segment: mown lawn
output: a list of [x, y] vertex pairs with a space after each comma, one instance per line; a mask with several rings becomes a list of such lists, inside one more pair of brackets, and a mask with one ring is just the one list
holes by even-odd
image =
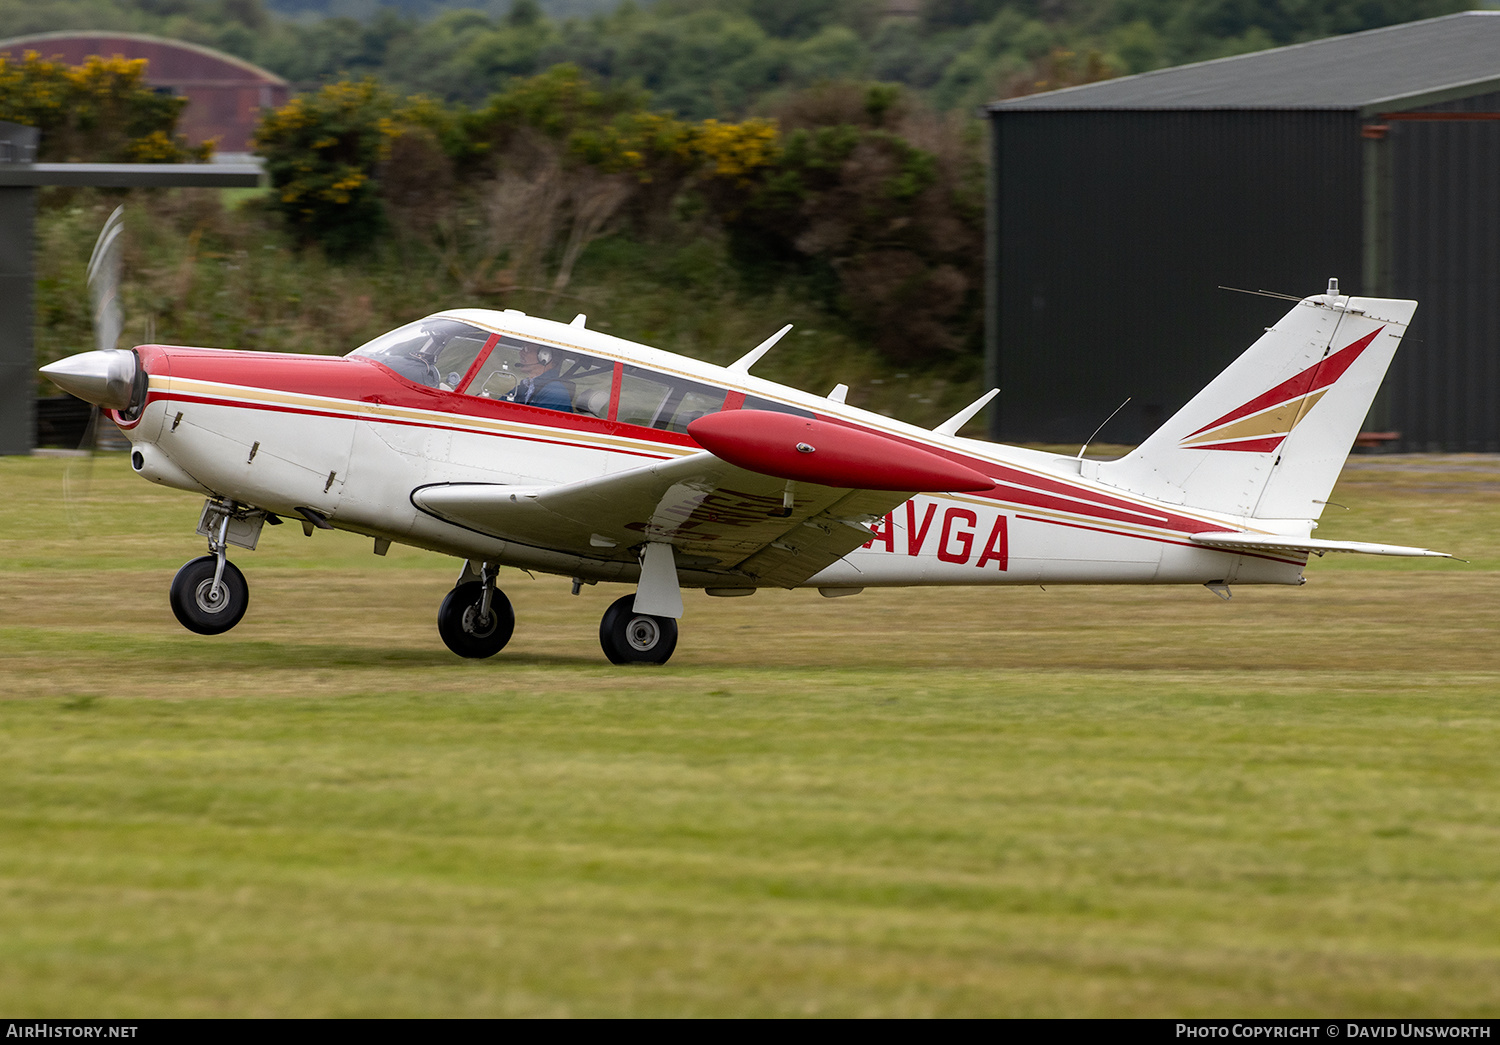
[[0, 1012], [15, 1016], [296, 1015], [1500, 1015], [1500, 537], [1500, 462], [1483, 458], [1355, 460], [1318, 535], [1443, 547], [1472, 563], [1331, 558], [1313, 564], [1305, 588], [1238, 588], [1226, 604], [1200, 588], [872, 592], [831, 602], [804, 591], [721, 601], [690, 595], [679, 652], [664, 670], [611, 668], [597, 648], [597, 616], [623, 589], [590, 588], [572, 599], [565, 580], [510, 574], [519, 623], [512, 647], [489, 663], [460, 662], [440, 645], [433, 618], [457, 564], [398, 548], [382, 560], [357, 538], [268, 528], [259, 552], [235, 554], [253, 585], [249, 615], [232, 634], [207, 640], [181, 630], [165, 604], [172, 571], [200, 551], [194, 499], [149, 487], [110, 455], [91, 474], [78, 461], [0, 458]]

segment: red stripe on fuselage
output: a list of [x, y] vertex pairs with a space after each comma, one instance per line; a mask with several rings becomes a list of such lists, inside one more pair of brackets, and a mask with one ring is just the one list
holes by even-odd
[[[360, 357], [332, 357], [152, 346], [168, 355], [171, 378], [322, 397], [445, 414], [459, 419], [476, 418], [638, 440], [697, 450], [697, 444], [685, 434], [644, 428], [595, 417], [435, 389], [413, 383], [376, 362]], [[303, 412], [338, 413], [332, 406], [324, 412], [312, 407]], [[402, 423], [382, 416], [380, 421]], [[174, 394], [173, 398], [186, 400], [186, 396]]]
[[595, 450], [601, 450], [654, 460], [671, 460], [669, 455], [595, 444], [514, 432], [500, 432], [453, 423], [445, 423], [376, 416], [333, 409], [321, 409], [205, 395], [161, 394], [151, 393], [147, 402], [160, 398], [173, 402], [194, 403], [277, 413], [284, 413], [352, 420], [361, 420], [374, 423], [454, 431], [543, 444]]
[[[985, 500], [992, 500], [1064, 511], [1077, 515], [1094, 516], [1118, 522], [1127, 522], [1186, 532], [1208, 532], [1221, 525], [1174, 513], [1157, 503], [1147, 506], [1088, 487], [957, 452], [940, 445], [886, 432], [877, 432], [883, 437], [905, 445], [915, 447], [978, 471], [996, 481], [995, 490], [971, 493], [964, 496]], [[858, 428], [864, 427], [840, 418], [819, 414], [817, 419]], [[1148, 522], [1141, 516], [1155, 516]]]
[[[368, 415], [336, 407], [293, 406], [235, 399], [229, 389], [218, 399], [210, 395], [166, 394], [173, 401], [212, 403], [273, 412], [300, 413], [438, 429], [458, 427], [475, 433], [659, 459], [673, 455], [604, 447], [563, 438], [502, 433], [462, 425], [467, 418], [501, 421], [585, 436], [596, 435], [670, 447], [699, 449], [689, 435], [435, 389], [415, 384], [374, 361], [360, 357], [301, 355], [152, 345], [140, 348], [147, 371], [170, 377], [443, 414], [454, 419], [454, 424]], [[919, 439], [883, 431], [842, 418], [820, 414], [817, 419], [875, 434], [973, 469], [997, 481], [997, 489], [966, 495], [975, 499], [1033, 507], [1110, 521], [1190, 533], [1223, 530], [1223, 524], [1180, 515], [1153, 503], [1148, 506], [1089, 487], [988, 460]], [[727, 405], [742, 405], [744, 395], [732, 392]]]

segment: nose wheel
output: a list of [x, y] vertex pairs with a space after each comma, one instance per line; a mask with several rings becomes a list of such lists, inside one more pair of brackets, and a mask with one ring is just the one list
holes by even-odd
[[444, 599], [439, 611], [438, 628], [443, 641], [452, 652], [462, 657], [479, 659], [493, 656], [503, 649], [513, 634], [515, 621], [512, 605], [502, 591], [481, 581], [468, 581], [457, 585]]
[[178, 621], [187, 629], [199, 634], [211, 635], [226, 632], [240, 622], [248, 607], [248, 585], [241, 571], [232, 563], [221, 559], [213, 554], [192, 560], [184, 565], [175, 576], [170, 589], [170, 605]]
[[674, 652], [678, 636], [677, 622], [674, 618], [636, 613], [633, 608], [635, 595], [628, 595], [614, 602], [603, 615], [600, 627], [600, 643], [607, 657], [614, 664], [664, 664]]

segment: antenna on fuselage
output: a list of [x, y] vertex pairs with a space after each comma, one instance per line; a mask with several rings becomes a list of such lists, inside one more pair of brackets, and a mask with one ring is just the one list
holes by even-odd
[[787, 324], [782, 328], [755, 348], [728, 366], [727, 369], [732, 371], [747, 372], [751, 366], [761, 358], [785, 336], [792, 328], [792, 324]]
[[960, 428], [979, 412], [1000, 392], [1000, 388], [993, 388], [945, 421], [931, 430], [936, 434], [951, 436], [956, 436]]
[[1091, 435], [1084, 443], [1077, 456], [1077, 460], [1082, 460], [1087, 447], [1109, 422], [1115, 416], [1130, 402], [1132, 397], [1127, 397], [1105, 420]]

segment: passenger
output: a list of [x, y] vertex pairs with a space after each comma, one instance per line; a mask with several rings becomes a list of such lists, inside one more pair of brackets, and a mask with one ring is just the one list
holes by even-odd
[[553, 366], [554, 354], [551, 348], [527, 344], [521, 347], [517, 369], [526, 376], [503, 398], [508, 401], [568, 412], [572, 412], [573, 384], [560, 378], [560, 364]]

